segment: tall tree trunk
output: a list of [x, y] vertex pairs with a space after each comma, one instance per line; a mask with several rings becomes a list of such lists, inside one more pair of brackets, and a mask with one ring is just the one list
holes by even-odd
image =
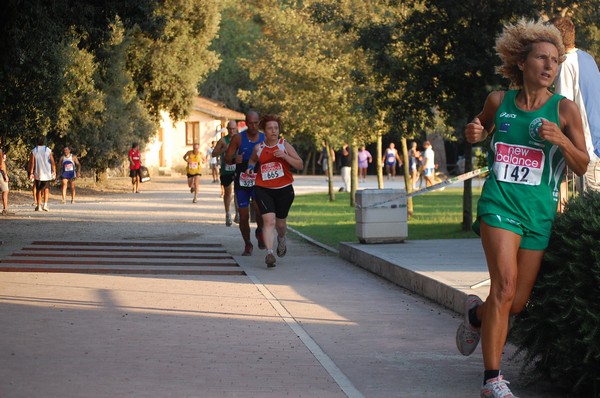
[[383, 150], [382, 139], [382, 134], [378, 132], [377, 137], [377, 144], [376, 163], [377, 173], [378, 189], [384, 189], [383, 170], [382, 154]]
[[353, 142], [352, 144], [351, 151], [350, 156], [351, 154], [351, 183], [350, 202], [350, 206], [355, 207], [355, 198], [356, 192], [358, 185], [358, 148], [357, 144]]
[[[466, 231], [470, 230], [473, 222], [472, 209], [472, 179], [467, 179], [469, 180], [464, 181], [463, 200], [463, 216], [462, 229]], [[473, 170], [472, 159], [472, 145], [467, 143], [465, 151], [465, 173]]]
[[307, 157], [305, 161], [305, 165], [307, 165], [303, 168], [302, 173], [303, 175], [307, 175], [309, 167], [308, 165], [310, 164], [312, 169], [312, 175], [316, 174], [315, 173], [315, 161], [313, 155], [313, 151], [309, 151]]
[[[405, 189], [407, 193], [412, 193], [412, 184], [409, 165], [408, 156], [407, 142], [406, 138], [402, 137], [401, 140], [402, 151], [403, 163], [404, 176], [405, 182]], [[413, 213], [413, 206], [412, 197], [408, 197], [407, 202], [407, 208], [408, 216], [411, 217]]]
[[334, 163], [331, 154], [331, 148], [329, 142], [325, 141], [325, 148], [327, 155], [327, 166], [328, 164], [327, 171], [328, 181], [329, 201], [335, 201], [335, 194], [333, 178], [333, 169]]

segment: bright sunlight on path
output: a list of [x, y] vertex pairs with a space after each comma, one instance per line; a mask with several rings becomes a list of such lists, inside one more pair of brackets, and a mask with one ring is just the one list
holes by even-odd
[[[291, 236], [287, 254], [273, 270], [264, 266], [264, 254], [256, 249], [251, 257], [241, 257], [242, 241], [236, 225], [226, 228], [218, 186], [203, 179], [198, 204], [194, 204], [184, 179], [155, 178], [143, 186], [143, 193], [80, 197], [78, 203], [61, 205], [54, 193], [49, 212], [35, 212], [31, 206], [14, 207], [15, 216], [1, 219], [0, 259], [7, 259], [37, 241], [62, 242], [72, 261], [83, 261], [82, 250], [71, 252], [68, 245], [83, 242], [144, 243], [146, 248], [164, 249], [168, 243], [199, 249], [209, 244], [219, 244], [247, 275], [142, 274], [138, 275], [32, 272], [0, 272], [0, 396], [5, 397], [285, 397], [468, 397], [477, 395], [481, 376], [481, 356], [479, 348], [472, 357], [464, 357], [455, 350], [454, 336], [460, 317], [453, 312], [409, 292], [330, 253]], [[558, 397], [542, 387], [526, 387], [518, 375], [518, 364], [509, 360], [504, 371], [521, 397]], [[315, 177], [298, 178], [297, 193], [326, 187], [324, 180]], [[123, 252], [115, 250], [106, 258], [94, 257], [99, 263]], [[161, 262], [159, 255], [147, 262]]]

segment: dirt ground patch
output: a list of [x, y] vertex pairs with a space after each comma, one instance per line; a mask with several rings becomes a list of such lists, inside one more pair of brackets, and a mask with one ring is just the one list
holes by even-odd
[[[124, 177], [114, 177], [101, 182], [97, 182], [90, 178], [83, 178], [76, 180], [75, 187], [76, 195], [87, 196], [94, 196], [111, 195], [131, 192], [131, 179]], [[23, 205], [33, 202], [32, 191], [16, 190], [11, 190], [9, 194], [9, 209], [11, 205]], [[51, 188], [50, 192], [51, 198], [56, 198], [61, 196], [61, 187], [59, 183], [54, 183]], [[70, 190], [67, 190], [67, 197], [70, 198]]]

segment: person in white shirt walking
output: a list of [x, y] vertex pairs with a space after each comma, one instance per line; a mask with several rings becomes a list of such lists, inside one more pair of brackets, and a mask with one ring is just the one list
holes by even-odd
[[45, 138], [41, 136], [38, 140], [38, 144], [32, 151], [30, 158], [30, 178], [33, 179], [36, 187], [36, 204], [35, 211], [49, 211], [48, 203], [49, 195], [49, 190], [51, 182], [56, 178], [56, 167], [52, 151], [45, 144]]
[[435, 172], [436, 168], [435, 159], [435, 154], [432, 148], [430, 141], [425, 141], [423, 145], [425, 149], [423, 153], [422, 161], [423, 165], [424, 175], [426, 182], [426, 187], [429, 187], [435, 184]]

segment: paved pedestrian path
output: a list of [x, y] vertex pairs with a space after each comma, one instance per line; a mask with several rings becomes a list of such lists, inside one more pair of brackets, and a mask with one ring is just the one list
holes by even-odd
[[126, 242], [104, 241], [92, 241], [68, 242], [60, 241], [35, 241], [30, 245], [23, 248], [0, 260], [0, 272], [45, 272], [111, 274], [146, 274], [163, 275], [168, 274], [187, 275], [246, 275], [231, 256], [218, 244], [196, 244], [192, 246], [185, 243], [130, 241]]
[[[219, 244], [246, 275], [61, 273], [53, 272], [0, 272], [0, 397], [347, 397], [478, 397], [481, 374], [481, 349], [468, 358], [457, 354], [453, 339], [460, 315], [301, 239], [289, 238], [287, 257], [278, 260], [276, 269], [265, 268], [264, 254], [257, 250], [249, 257], [240, 256], [243, 247], [237, 227], [226, 227], [217, 185], [202, 180], [199, 203], [194, 205], [184, 180], [157, 178], [143, 186], [143, 193], [79, 198], [78, 203], [61, 205], [53, 199], [49, 212], [34, 212], [30, 206], [15, 207], [16, 216], [0, 220], [0, 259], [4, 260], [40, 242], [62, 242], [65, 254], [84, 262], [82, 245], [73, 253], [71, 244], [86, 242], [129, 243], [139, 253], [155, 264], [151, 250], [163, 248], [169, 243], [193, 248]], [[508, 361], [504, 371], [521, 397], [557, 397], [562, 396], [544, 386], [527, 387], [515, 361]], [[297, 179], [297, 193], [326, 188], [324, 179]], [[123, 263], [129, 256], [115, 244], [104, 262], [121, 254]], [[433, 245], [428, 249], [434, 263], [437, 248]], [[456, 260], [453, 272], [461, 273]]]

